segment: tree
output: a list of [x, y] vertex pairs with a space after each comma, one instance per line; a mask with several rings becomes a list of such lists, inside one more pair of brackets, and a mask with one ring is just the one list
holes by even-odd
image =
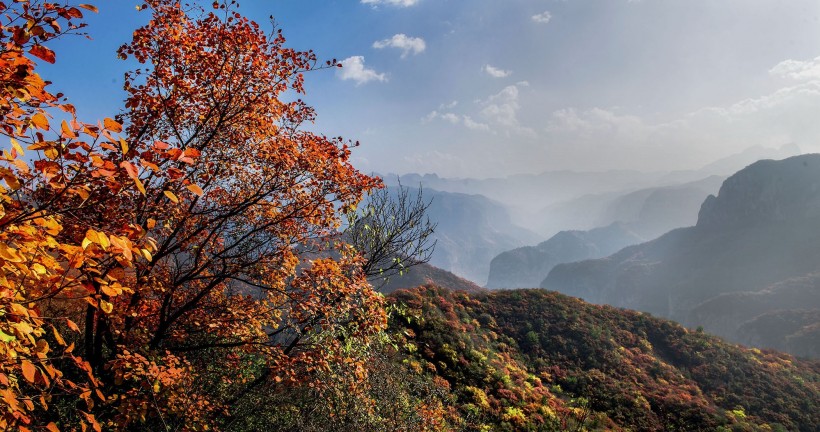
[[430, 222], [427, 211], [433, 201], [425, 201], [421, 187], [414, 193], [400, 184], [394, 189], [385, 188], [375, 190], [370, 192], [362, 209], [347, 213], [347, 227], [345, 231], [345, 239], [357, 250], [361, 252], [365, 260], [362, 268], [369, 280], [377, 287], [384, 285], [389, 279], [397, 274], [401, 275], [413, 266], [429, 262], [435, 247], [436, 241], [430, 242], [430, 238], [437, 224]]
[[[46, 83], [33, 72], [35, 65], [24, 53], [53, 63], [56, 55], [42, 44], [62, 31], [82, 28], [70, 20], [82, 18], [79, 9], [33, 0], [1, 5], [9, 17], [1, 36], [7, 51], [0, 52], [0, 67], [10, 82], [2, 98], [7, 107], [0, 128], [13, 139], [2, 174], [8, 188], [0, 191], [6, 215], [0, 221], [0, 256], [3, 260], [3, 314], [0, 323], [9, 366], [0, 371], [4, 426], [21, 428], [89, 426], [96, 429], [196, 429], [218, 427], [247, 393], [261, 386], [297, 384], [338, 362], [353, 365], [362, 360], [344, 348], [349, 339], [365, 341], [386, 325], [382, 299], [367, 283], [361, 257], [348, 244], [332, 243], [337, 258], [305, 259], [305, 251], [320, 250], [341, 224], [340, 212], [354, 207], [366, 192], [378, 186], [379, 180], [360, 173], [348, 162], [354, 144], [305, 131], [300, 126], [315, 119], [315, 112], [300, 99], [285, 103], [282, 94], [303, 94], [304, 72], [338, 66], [335, 59], [320, 66], [314, 53], [287, 49], [281, 31], [268, 34], [236, 11], [236, 1], [215, 2], [213, 11], [171, 0], [148, 0], [142, 8], [152, 17], [119, 52], [121, 58], [134, 58], [143, 66], [126, 75], [125, 111], [96, 125], [78, 121], [71, 106], [45, 91]], [[18, 157], [24, 145], [38, 153], [30, 165]], [[50, 126], [56, 108], [71, 115], [56, 128]], [[54, 344], [64, 346], [59, 357], [47, 353]]]

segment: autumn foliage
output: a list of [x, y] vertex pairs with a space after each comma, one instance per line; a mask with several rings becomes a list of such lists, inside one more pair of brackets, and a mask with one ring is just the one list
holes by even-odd
[[239, 14], [235, 2], [215, 2], [213, 11], [169, 0], [149, 0], [142, 9], [152, 17], [119, 52], [120, 57], [135, 59], [141, 66], [126, 76], [124, 111], [96, 123], [84, 123], [63, 96], [52, 94], [36, 70], [37, 62], [56, 62], [60, 56], [47, 47], [50, 40], [83, 30], [82, 15], [97, 8], [29, 0], [0, 3], [2, 24], [0, 132], [10, 140], [0, 166], [2, 215], [0, 221], [0, 429], [30, 430], [174, 429], [197, 430], [220, 428], [257, 388], [305, 384], [342, 364], [363, 374], [362, 357], [348, 347], [353, 339], [363, 344], [386, 325], [382, 299], [366, 283], [356, 251], [331, 239], [338, 228], [341, 211], [354, 207], [366, 191], [378, 186], [378, 180], [361, 174], [349, 163], [350, 149], [346, 142], [303, 130], [301, 125], [314, 120], [315, 111], [294, 96], [303, 93], [303, 73], [337, 63], [318, 64], [315, 54], [288, 49], [280, 32], [269, 34]]
[[390, 331], [411, 370], [407, 375], [439, 382], [442, 417], [448, 430], [494, 430], [584, 431], [599, 430], [681, 431], [813, 431], [820, 420], [820, 362], [796, 359], [786, 354], [734, 346], [712, 336], [642, 313], [592, 304], [554, 292], [542, 290], [515, 290], [480, 293], [456, 292], [430, 285], [392, 293], [390, 301], [399, 312], [392, 315]]

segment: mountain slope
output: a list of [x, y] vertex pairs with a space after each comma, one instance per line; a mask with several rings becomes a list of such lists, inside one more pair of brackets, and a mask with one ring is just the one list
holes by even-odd
[[[775, 283], [791, 278], [803, 276], [820, 270], [820, 155], [803, 155], [779, 161], [760, 161], [733, 175], [724, 182], [717, 197], [711, 195], [702, 205], [696, 226], [672, 231], [651, 242], [626, 248], [606, 258], [556, 266], [540, 285], [597, 303], [604, 303], [646, 311], [672, 318], [693, 326], [701, 325], [726, 337], [735, 337], [737, 328], [711, 327], [711, 318], [692, 313], [700, 304], [724, 293], [759, 291]], [[773, 303], [760, 312], [773, 311], [778, 307]], [[820, 308], [820, 303], [804, 304], [809, 309]]]
[[740, 348], [700, 332], [689, 331], [675, 323], [636, 312], [589, 304], [557, 293], [540, 290], [500, 291], [471, 295], [430, 286], [394, 293], [389, 299], [401, 313], [394, 315], [390, 328], [398, 336], [410, 370], [436, 381], [445, 407], [439, 410], [449, 418], [454, 430], [639, 430], [643, 431], [770, 430], [814, 431], [820, 420], [820, 363], [797, 360], [785, 354]]
[[458, 290], [470, 292], [480, 292], [485, 290], [471, 281], [459, 277], [452, 273], [429, 264], [425, 263], [405, 269], [401, 275], [395, 275], [389, 278], [385, 284], [378, 280], [373, 281], [375, 287], [379, 292], [387, 294], [402, 289], [407, 289], [427, 284], [432, 284], [449, 287], [453, 290]]

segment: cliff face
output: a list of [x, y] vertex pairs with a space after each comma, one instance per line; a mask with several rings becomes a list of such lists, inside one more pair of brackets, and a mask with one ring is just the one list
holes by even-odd
[[751, 225], [765, 223], [807, 220], [820, 216], [820, 155], [814, 154], [794, 157], [779, 161], [767, 160], [759, 161], [730, 177], [724, 182], [717, 197], [711, 196], [702, 204], [698, 219], [698, 227], [719, 229], [736, 225]]
[[642, 238], [618, 222], [609, 226], [586, 231], [563, 231], [536, 246], [519, 248], [499, 254], [490, 262], [490, 272], [487, 288], [518, 288], [537, 287], [553, 267], [558, 264], [606, 256], [628, 245], [640, 243]]
[[[624, 249], [606, 258], [556, 266], [540, 286], [583, 298], [590, 301], [637, 309], [672, 318], [692, 326], [705, 324], [720, 335], [738, 340], [738, 322], [713, 323], [723, 314], [731, 311], [715, 307], [697, 309], [699, 305], [725, 293], [760, 291], [780, 281], [809, 274], [820, 270], [820, 155], [803, 155], [779, 161], [760, 161], [735, 174], [725, 181], [717, 197], [709, 197], [702, 206], [696, 226], [673, 231], [653, 241]], [[760, 314], [776, 310], [775, 303], [763, 301]], [[809, 309], [820, 307], [817, 303], [803, 305]]]

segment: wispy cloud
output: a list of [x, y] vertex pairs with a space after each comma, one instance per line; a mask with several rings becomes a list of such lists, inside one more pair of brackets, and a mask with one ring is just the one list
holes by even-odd
[[500, 68], [495, 67], [488, 64], [483, 67], [483, 71], [492, 77], [497, 78], [502, 78], [510, 76], [513, 72], [509, 70], [504, 70]]
[[377, 49], [389, 48], [396, 48], [402, 51], [401, 57], [406, 58], [411, 53], [415, 55], [424, 52], [426, 48], [426, 43], [422, 38], [414, 37], [410, 37], [404, 34], [396, 34], [390, 38], [384, 39], [373, 43], [373, 47]]
[[552, 18], [552, 14], [548, 11], [544, 11], [543, 13], [536, 14], [531, 16], [531, 20], [537, 23], [544, 24], [550, 22]]
[[402, 7], [406, 7], [413, 6], [419, 3], [420, 0], [361, 0], [361, 4], [367, 4], [375, 6], [382, 5], [388, 5]]
[[363, 56], [353, 56], [340, 61], [343, 67], [336, 72], [341, 80], [352, 80], [356, 82], [356, 85], [361, 85], [373, 81], [383, 82], [388, 80], [384, 73], [379, 73], [372, 69], [365, 68], [365, 60]]
[[789, 59], [781, 62], [769, 70], [770, 75], [800, 80], [807, 80], [820, 79], [820, 57], [817, 57], [812, 60], [804, 61]]

